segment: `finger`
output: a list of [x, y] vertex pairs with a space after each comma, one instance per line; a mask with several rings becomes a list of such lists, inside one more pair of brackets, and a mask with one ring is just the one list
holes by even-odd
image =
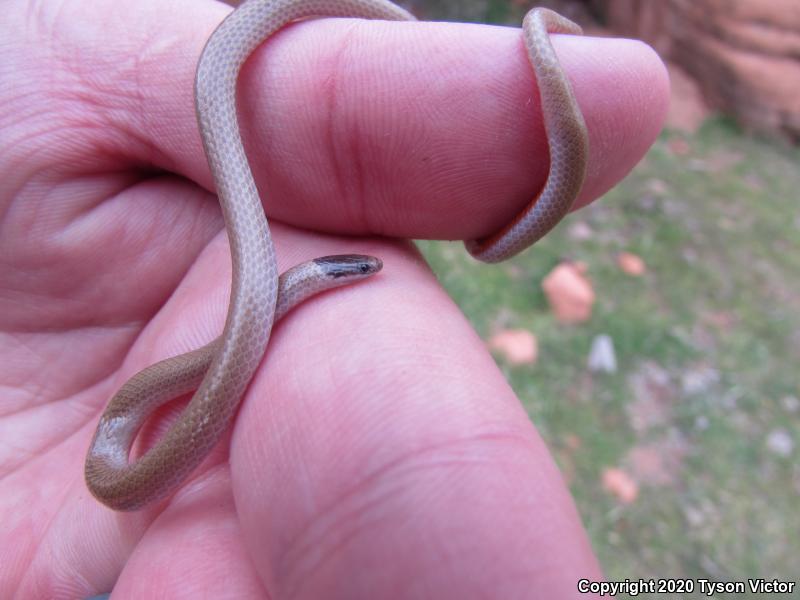
[[[294, 224], [334, 232], [434, 238], [471, 238], [490, 233], [514, 215], [541, 188], [548, 171], [547, 148], [534, 76], [526, 57], [519, 29], [446, 23], [398, 23], [329, 19], [298, 23], [277, 34], [255, 52], [240, 77], [239, 100], [241, 124], [247, 148], [269, 215]], [[636, 41], [553, 35], [553, 42], [573, 86], [590, 131], [590, 165], [580, 204], [597, 197], [621, 179], [641, 157], [659, 131], [666, 112], [668, 83], [664, 65], [649, 47]], [[191, 21], [179, 7], [140, 7], [141, 14], [159, 20], [159, 35], [181, 35], [181, 43], [154, 44], [153, 56], [142, 63], [136, 75], [141, 103], [130, 117], [133, 128], [151, 143], [142, 147], [164, 167], [179, 171], [213, 189], [197, 133], [191, 94], [196, 59], [205, 40], [225, 11], [218, 6], [192, 3]]]
[[248, 550], [265, 584], [275, 597], [393, 597], [398, 589], [408, 590], [407, 596], [460, 597], [569, 597], [579, 578], [601, 576], [564, 483], [527, 416], [480, 341], [416, 254], [399, 246], [362, 242], [357, 250], [383, 256], [385, 271], [367, 282], [326, 294], [302, 306], [275, 331], [263, 366], [251, 385], [235, 424], [230, 460], [234, 493]]
[[[285, 31], [257, 52], [242, 78], [243, 131], [269, 214], [297, 225], [339, 232], [419, 238], [469, 239], [492, 233], [511, 219], [541, 189], [549, 171], [548, 149], [535, 80], [518, 29], [445, 23], [345, 23], [329, 20], [302, 24]], [[561, 35], [552, 38], [583, 110], [590, 136], [590, 159], [587, 178], [578, 207], [598, 197], [624, 177], [644, 154], [660, 131], [668, 105], [668, 82], [662, 62], [643, 42]]]

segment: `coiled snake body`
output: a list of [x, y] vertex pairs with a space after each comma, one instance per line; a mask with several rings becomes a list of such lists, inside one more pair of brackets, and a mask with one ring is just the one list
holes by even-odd
[[[84, 466], [88, 489], [99, 500], [115, 510], [136, 510], [173, 492], [208, 454], [230, 423], [243, 394], [265, 352], [273, 323], [297, 304], [315, 293], [372, 275], [382, 267], [375, 257], [348, 255], [313, 260], [293, 268], [279, 278], [275, 253], [265, 215], [245, 153], [236, 118], [235, 88], [241, 66], [258, 45], [288, 23], [306, 17], [333, 16], [391, 20], [413, 20], [413, 15], [385, 0], [248, 0], [231, 13], [212, 34], [199, 60], [195, 85], [195, 100], [198, 123], [225, 221], [232, 255], [232, 289], [226, 323], [221, 337], [203, 348], [152, 365], [130, 378], [110, 401], [99, 422]], [[485, 239], [465, 243], [471, 255], [486, 262], [497, 262], [515, 255], [545, 235], [569, 211], [584, 182], [588, 152], [588, 138], [583, 117], [549, 40], [548, 32], [580, 33], [580, 27], [548, 9], [534, 9], [524, 18], [522, 35], [537, 79], [550, 154], [550, 171], [543, 190], [507, 227]], [[138, 429], [158, 405], [196, 389], [191, 401], [161, 440], [135, 461], [129, 463], [129, 453]]]

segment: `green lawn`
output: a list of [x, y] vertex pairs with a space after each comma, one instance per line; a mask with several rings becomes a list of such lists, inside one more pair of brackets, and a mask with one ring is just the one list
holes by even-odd
[[[664, 133], [645, 159], [625, 181], [594, 205], [571, 216], [533, 250], [499, 267], [476, 264], [458, 244], [423, 242], [419, 244], [443, 284], [485, 339], [498, 327], [529, 328], [539, 341], [539, 361], [533, 366], [501, 366], [555, 456], [571, 488], [596, 552], [609, 578], [700, 577], [720, 581], [764, 576], [797, 581], [800, 562], [800, 275], [800, 152], [746, 136], [722, 120], [709, 122], [696, 136]], [[592, 320], [577, 326], [560, 325], [552, 317], [540, 286], [543, 277], [564, 257], [585, 262], [597, 296]], [[613, 375], [591, 374], [585, 366], [592, 338], [602, 333], [612, 336], [620, 369]], [[601, 477], [607, 468], [621, 468], [640, 484], [636, 501], [624, 505], [604, 488]], [[621, 250], [642, 256], [649, 270], [642, 278], [625, 275], [615, 263]], [[592, 232], [585, 240], [570, 235], [579, 220]]]

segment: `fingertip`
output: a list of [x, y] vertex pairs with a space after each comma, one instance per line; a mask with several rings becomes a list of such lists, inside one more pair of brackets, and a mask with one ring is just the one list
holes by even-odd
[[569, 76], [586, 121], [590, 139], [590, 157], [586, 182], [575, 208], [578, 208], [601, 196], [627, 175], [641, 159], [658, 136], [665, 121], [669, 104], [669, 77], [664, 63], [652, 47], [638, 40], [610, 38], [560, 36], [554, 41], [563, 65]]

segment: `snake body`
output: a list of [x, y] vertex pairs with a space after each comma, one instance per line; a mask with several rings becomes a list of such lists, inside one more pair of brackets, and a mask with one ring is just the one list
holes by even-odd
[[[235, 88], [241, 66], [258, 45], [290, 22], [317, 15], [389, 20], [412, 20], [414, 16], [386, 0], [247, 0], [223, 21], [208, 40], [198, 64], [195, 85], [195, 105], [201, 137], [216, 186], [230, 244], [233, 270], [230, 304], [222, 336], [201, 349], [162, 361], [136, 374], [114, 395], [101, 417], [87, 456], [84, 475], [90, 492], [99, 500], [115, 510], [137, 510], [172, 493], [208, 454], [230, 424], [241, 399], [266, 350], [273, 322], [311, 295], [373, 274], [382, 266], [378, 258], [349, 255], [319, 259], [297, 266], [280, 277], [267, 221], [244, 150], [236, 116]], [[570, 209], [584, 181], [588, 154], [588, 139], [583, 117], [548, 38], [548, 31], [580, 33], [578, 26], [548, 9], [533, 9], [522, 22], [524, 39], [538, 83], [552, 165], [543, 190], [509, 225], [487, 239], [465, 242], [469, 253], [481, 260], [494, 263], [511, 257], [546, 234]], [[195, 393], [175, 423], [155, 445], [132, 463], [128, 459], [137, 430], [159, 405], [195, 389]]]
[[[225, 333], [200, 349], [161, 361], [144, 369], [129, 379], [115, 395], [101, 417], [85, 465], [85, 477], [91, 493], [108, 506], [117, 510], [136, 510], [168, 494], [204, 459], [227, 426], [240, 398], [226, 396], [210, 397], [203, 387], [214, 361], [224, 349]], [[296, 306], [315, 294], [369, 277], [381, 270], [382, 264], [376, 257], [357, 255], [338, 255], [318, 258], [293, 267], [279, 277], [274, 317], [276, 323]], [[136, 461], [129, 464], [128, 457], [135, 435], [150, 414], [162, 405], [194, 390], [198, 390], [177, 421], [157, 444]], [[198, 406], [204, 409], [210, 407], [212, 414], [201, 411]]]

